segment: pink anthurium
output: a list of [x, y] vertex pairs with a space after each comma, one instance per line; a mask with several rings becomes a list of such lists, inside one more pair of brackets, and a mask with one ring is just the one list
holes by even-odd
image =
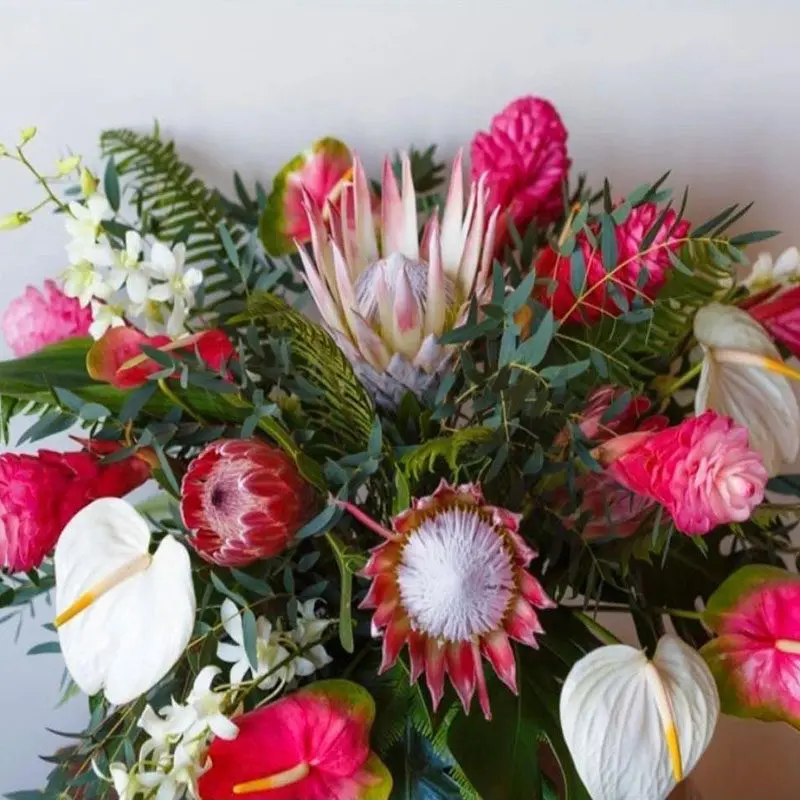
[[122, 326], [109, 329], [100, 340], [94, 343], [87, 354], [87, 371], [93, 379], [106, 382], [120, 389], [135, 388], [144, 384], [149, 376], [159, 371], [163, 367], [143, 352], [142, 347], [146, 346], [168, 352], [173, 351], [196, 352], [201, 361], [211, 369], [218, 371], [236, 355], [231, 339], [221, 330], [214, 329], [175, 340], [166, 335], [149, 336], [133, 328]]
[[723, 711], [731, 715], [769, 720], [784, 720], [800, 730], [800, 577], [780, 568], [761, 565], [750, 565], [741, 568], [724, 582], [710, 598], [703, 619], [718, 635], [701, 650], [717, 682]]
[[352, 176], [353, 157], [348, 147], [338, 139], [327, 137], [314, 142], [310, 149], [297, 155], [284, 165], [274, 180], [273, 188], [260, 221], [260, 235], [266, 249], [277, 256], [294, 251], [296, 242], [305, 244], [311, 240], [311, 227], [304, 209], [304, 192], [308, 194], [320, 208], [325, 208], [328, 201], [335, 202], [351, 180]]
[[201, 800], [232, 800], [243, 797], [253, 800], [386, 800], [392, 790], [391, 774], [369, 747], [369, 735], [375, 714], [374, 701], [363, 687], [343, 679], [317, 682], [265, 707], [237, 717], [235, 722], [240, 732], [235, 740], [214, 739], [208, 751], [210, 766], [197, 783]]

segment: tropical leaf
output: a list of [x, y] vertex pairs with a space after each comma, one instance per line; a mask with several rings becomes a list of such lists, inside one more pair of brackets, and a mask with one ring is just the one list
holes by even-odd
[[252, 295], [246, 312], [232, 320], [232, 324], [255, 323], [263, 335], [278, 335], [289, 339], [295, 376], [306, 381], [320, 393], [303, 401], [303, 409], [313, 430], [324, 431], [334, 443], [339, 455], [364, 451], [368, 448], [375, 415], [372, 399], [356, 376], [348, 360], [327, 332], [274, 294], [265, 292]]
[[494, 432], [489, 427], [474, 427], [460, 429], [448, 435], [431, 439], [418, 446], [403, 456], [402, 462], [411, 480], [417, 480], [424, 473], [433, 471], [439, 459], [444, 459], [453, 471], [457, 468], [459, 456], [466, 447], [486, 442], [492, 438]]

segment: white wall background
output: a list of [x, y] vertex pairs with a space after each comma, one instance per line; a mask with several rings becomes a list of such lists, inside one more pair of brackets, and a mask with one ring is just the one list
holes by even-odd
[[[0, 0], [0, 142], [14, 143], [19, 128], [37, 124], [40, 132], [32, 152], [42, 166], [71, 150], [93, 158], [98, 131], [111, 126], [147, 126], [155, 116], [205, 178], [228, 190], [233, 169], [267, 180], [281, 163], [315, 138], [328, 133], [345, 139], [374, 165], [388, 148], [437, 141], [449, 156], [510, 99], [534, 92], [555, 101], [569, 129], [571, 157], [597, 183], [607, 174], [621, 192], [672, 167], [675, 186], [691, 183], [690, 217], [705, 218], [731, 202], [757, 200], [749, 223], [786, 231], [774, 247], [797, 242], [800, 217], [800, 117], [797, 36], [800, 18], [799, 0], [586, 0], [397, 0], [228, 0], [92, 0]], [[61, 667], [57, 656], [24, 657], [25, 649], [45, 638], [38, 628], [46, 614], [26, 623], [19, 646], [12, 643], [12, 629], [0, 627], [0, 792], [35, 786], [48, 770], [37, 758], [57, 746], [43, 728], [78, 729], [84, 715], [82, 702], [54, 712]], [[800, 737], [787, 728], [726, 719], [696, 774], [706, 800], [787, 800], [800, 796]], [[25, 229], [0, 237], [0, 308], [25, 288], [64, 268], [63, 241], [57, 219], [43, 218]], [[39, 194], [16, 164], [0, 161], [0, 215], [33, 203]]]

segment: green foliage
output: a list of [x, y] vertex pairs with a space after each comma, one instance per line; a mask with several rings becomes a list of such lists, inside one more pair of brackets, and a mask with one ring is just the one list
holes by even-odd
[[444, 459], [453, 472], [457, 472], [459, 458], [465, 448], [474, 445], [487, 442], [493, 437], [493, 431], [485, 427], [471, 427], [457, 430], [450, 434], [431, 439], [415, 447], [402, 457], [401, 461], [411, 480], [416, 481], [426, 472], [433, 472], [439, 459]]

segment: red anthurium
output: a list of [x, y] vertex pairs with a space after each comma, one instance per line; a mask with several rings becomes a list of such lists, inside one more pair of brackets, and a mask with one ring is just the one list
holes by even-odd
[[711, 597], [704, 615], [704, 621], [719, 634], [701, 650], [718, 684], [723, 712], [741, 717], [753, 717], [765, 720], [784, 720], [800, 730], [800, 577], [777, 567], [750, 564], [742, 568], [727, 579]]
[[268, 706], [245, 714], [235, 719], [240, 734], [233, 740], [213, 739], [208, 752], [210, 767], [199, 780], [198, 789], [201, 800], [232, 800], [243, 797], [253, 800], [386, 800], [391, 793], [392, 779], [388, 770], [369, 748], [369, 735], [375, 714], [374, 701], [363, 687], [345, 680], [319, 681]]
[[188, 352], [195, 351], [200, 359], [211, 369], [219, 371], [235, 354], [232, 342], [222, 330], [214, 329], [176, 340], [164, 335], [150, 337], [135, 329], [127, 327], [116, 327], [108, 330], [104, 336], [91, 347], [87, 355], [87, 370], [90, 376], [96, 380], [107, 382], [120, 389], [135, 388], [144, 384], [150, 376], [163, 368], [160, 364], [143, 354], [142, 345], [168, 352], [174, 350]]
[[784, 345], [795, 357], [800, 357], [800, 285], [786, 290], [776, 292], [768, 292], [753, 298], [753, 302], [744, 305], [749, 314], [761, 324], [777, 342]]

